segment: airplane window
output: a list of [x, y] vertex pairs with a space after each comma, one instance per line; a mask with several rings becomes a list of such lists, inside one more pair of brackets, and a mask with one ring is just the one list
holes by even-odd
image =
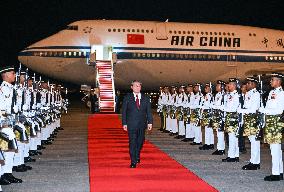
[[120, 29], [118, 29], [118, 32], [120, 32]]
[[192, 30], [192, 34], [195, 34], [194, 30], [193, 32]]
[[151, 33], [154, 33], [154, 30], [151, 30]]
[[149, 33], [149, 30], [146, 30], [146, 33]]
[[187, 31], [188, 34], [190, 34], [190, 31]]
[[140, 32], [139, 28], [138, 30], [137, 28], [137, 32]]
[[199, 32], [197, 30], [196, 34], [199, 35]]
[[135, 32], [135, 29], [132, 29], [132, 32]]
[[116, 29], [113, 29], [113, 32], [116, 32]]
[[181, 31], [178, 31], [178, 34], [181, 34]]
[[254, 36], [256, 36], [255, 32], [253, 35]]
[[174, 35], [175, 34], [178, 32], [174, 31]]
[[249, 33], [249, 37], [250, 36], [253, 34]]
[[213, 35], [212, 31], [211, 33], [210, 31], [210, 35]]
[[111, 29], [108, 29], [108, 32], [111, 32]]
[[170, 29], [169, 33], [171, 34], [172, 32]]
[[127, 32], [131, 32], [131, 30], [129, 29], [127, 29]]
[[78, 30], [78, 26], [73, 26], [72, 24], [71, 26], [68, 26], [67, 25], [66, 30]]
[[141, 32], [144, 33], [144, 29], [141, 29]]
[[233, 36], [236, 34], [232, 33], [232, 37]]
[[124, 32], [127, 30], [123, 29], [121, 30]]
[[186, 34], [186, 31], [183, 31], [183, 34]]

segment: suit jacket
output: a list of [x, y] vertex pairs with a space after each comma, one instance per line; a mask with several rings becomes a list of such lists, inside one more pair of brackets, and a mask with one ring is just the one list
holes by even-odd
[[122, 124], [127, 126], [129, 130], [134, 129], [143, 129], [147, 128], [147, 124], [151, 124], [153, 123], [153, 119], [151, 111], [151, 105], [149, 97], [143, 94], [141, 94], [140, 104], [140, 108], [138, 109], [136, 105], [135, 98], [133, 93], [128, 93], [124, 98], [122, 108]]

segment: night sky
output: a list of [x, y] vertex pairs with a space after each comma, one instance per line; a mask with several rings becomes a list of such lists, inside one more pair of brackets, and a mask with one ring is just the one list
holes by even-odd
[[68, 24], [74, 21], [86, 19], [118, 19], [141, 20], [149, 20], [164, 21], [168, 19], [172, 21], [188, 22], [236, 24], [271, 28], [284, 30], [284, 0], [268, 0], [265, 2], [256, 1], [226, 0], [221, 1], [213, 0], [202, 0], [196, 1], [190, 0], [184, 1], [170, 0], [155, 0], [143, 1], [127, 0], [123, 1], [115, 0], [112, 1], [108, 0], [101, 1], [95, 0], [0, 0], [0, 18], [1, 22], [0, 45], [0, 59], [1, 65], [13, 64], [17, 64], [17, 56], [18, 52], [33, 43], [55, 33], [63, 28]]

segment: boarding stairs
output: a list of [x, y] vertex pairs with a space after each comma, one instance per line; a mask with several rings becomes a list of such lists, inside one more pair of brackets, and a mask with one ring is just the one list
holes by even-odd
[[100, 112], [103, 113], [111, 113], [115, 112], [115, 94], [113, 69], [113, 65], [112, 61], [105, 60], [107, 61], [96, 61], [97, 81], [99, 89], [99, 104]]

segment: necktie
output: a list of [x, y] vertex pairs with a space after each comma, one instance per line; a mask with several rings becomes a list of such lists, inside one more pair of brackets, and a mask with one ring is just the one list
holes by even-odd
[[140, 108], [139, 97], [138, 99], [138, 94], [136, 94], [136, 105], [138, 109]]

